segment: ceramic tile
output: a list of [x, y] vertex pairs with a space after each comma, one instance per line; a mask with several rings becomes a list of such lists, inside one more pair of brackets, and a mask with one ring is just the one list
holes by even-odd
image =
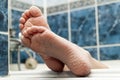
[[47, 14], [55, 13], [58, 12], [67, 11], [68, 9], [68, 4], [60, 4], [62, 5], [52, 6], [47, 8]]
[[[39, 7], [43, 13], [43, 4], [40, 4], [39, 1], [36, 5], [35, 2], [36, 4], [36, 0], [34, 0], [30, 3], [25, 0], [24, 1], [18, 0], [11, 0], [11, 5], [12, 9], [14, 9], [24, 11], [28, 9], [32, 6], [34, 5], [35, 6]], [[39, 0], [41, 1], [43, 0]], [[31, 5], [31, 3], [32, 3], [32, 4]]]
[[62, 13], [60, 14], [48, 16], [48, 22], [52, 31], [61, 36], [65, 38], [69, 38], [66, 36], [68, 36], [67, 32], [68, 34], [68, 18], [67, 13]]
[[100, 44], [115, 44], [120, 43], [120, 3], [114, 3], [112, 4], [101, 6], [98, 7], [99, 13], [99, 30]]
[[120, 48], [120, 47], [102, 47], [104, 48], [100, 48], [100, 59], [103, 60], [115, 60], [120, 59], [120, 50], [119, 52]]
[[18, 38], [18, 35], [20, 31], [19, 26], [19, 20], [21, 16], [22, 13], [24, 13], [19, 11], [13, 10], [12, 11], [12, 30], [16, 31], [15, 32], [15, 36], [13, 37]]
[[81, 8], [88, 6], [94, 5], [95, 3], [95, 1], [93, 0], [78, 0], [74, 1], [71, 1], [70, 5], [70, 9]]
[[113, 1], [119, 1], [117, 0], [97, 0], [98, 4], [104, 3], [102, 4], [107, 3]]
[[97, 48], [85, 48], [88, 52], [89, 50], [89, 52], [93, 58], [98, 59], [97, 55], [98, 57], [97, 52]]
[[8, 7], [7, 3], [8, 5], [7, 0], [0, 0], [0, 31], [6, 31], [7, 33], [8, 29], [8, 8], [6, 7]]
[[6, 35], [0, 34], [0, 47], [1, 45], [0, 52], [0, 75], [7, 75], [8, 73], [8, 36]]
[[82, 10], [71, 11], [71, 23], [72, 37], [72, 42], [73, 42], [79, 45], [80, 46], [91, 46], [96, 45], [96, 37], [95, 22], [95, 9], [94, 8], [91, 8]]
[[55, 0], [49, 0], [47, 1], [46, 2], [47, 6], [46, 4], [47, 8], [47, 14], [55, 13], [58, 12], [67, 11], [68, 9], [68, 2], [67, 4], [68, 0], [61, 1]]

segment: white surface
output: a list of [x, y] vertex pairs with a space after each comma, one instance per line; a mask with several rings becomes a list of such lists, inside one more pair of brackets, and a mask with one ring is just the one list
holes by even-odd
[[110, 60], [108, 61], [100, 61], [103, 63], [109, 66], [110, 69], [120, 69], [120, 60]]
[[0, 79], [1, 80], [120, 80], [119, 78], [93, 78], [95, 79], [91, 78], [4, 78]]
[[[19, 80], [20, 77], [20, 79], [23, 78], [22, 80], [39, 80], [41, 78], [43, 80], [51, 80], [49, 79], [54, 80], [54, 79], [57, 80], [62, 80], [60, 79], [65, 80], [87, 80], [85, 79], [94, 80], [120, 80], [120, 70], [119, 65], [120, 67], [120, 61], [105, 61], [102, 63], [104, 63], [110, 66], [110, 69], [93, 69], [91, 70], [91, 74], [89, 76], [85, 77], [78, 77], [74, 76], [71, 72], [66, 71], [66, 72], [59, 73], [55, 73], [55, 72], [49, 70], [45, 64], [39, 64], [37, 68], [34, 70], [30, 70], [26, 69], [24, 65], [23, 64], [21, 65], [22, 71], [10, 71], [9, 75], [4, 78], [9, 80], [13, 79], [11, 80]], [[15, 69], [17, 66], [15, 65], [10, 66]], [[33, 78], [35, 79], [32, 79]]]
[[[59, 78], [63, 77], [64, 78], [75, 77], [77, 76], [74, 76], [71, 72], [67, 72], [57, 73], [50, 71], [45, 64], [39, 64], [35, 70], [30, 70], [26, 69], [24, 65], [23, 64], [21, 65], [22, 71], [12, 71], [10, 72], [10, 76], [8, 77], [42, 77], [47, 78], [48, 77], [55, 78], [53, 77]], [[97, 77], [102, 78], [100, 77], [104, 78], [102, 77], [107, 78], [114, 78], [112, 77], [117, 78], [119, 78], [120, 76], [120, 71], [119, 67], [120, 65], [120, 61], [103, 61], [105, 62], [101, 62], [108, 65], [109, 67], [110, 65], [110, 69], [92, 69], [91, 74], [87, 77], [85, 78], [93, 78]], [[12, 69], [17, 70], [17, 66], [16, 65], [12, 65], [11, 68]]]
[[[56, 73], [46, 69], [38, 71], [23, 71], [17, 72], [19, 71], [14, 72], [10, 72], [9, 78], [10, 77], [35, 77], [38, 78], [36, 77], [45, 78], [79, 78], [75, 76], [70, 72], [66, 71], [67, 72], [57, 73]], [[92, 70], [90, 75], [84, 78], [120, 78], [120, 68], [119, 70], [117, 69], [94, 69]], [[78, 77], [81, 78], [83, 77]]]

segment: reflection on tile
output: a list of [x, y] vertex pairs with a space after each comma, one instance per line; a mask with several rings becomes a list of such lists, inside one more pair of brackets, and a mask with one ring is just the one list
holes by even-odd
[[[35, 3], [31, 4], [25, 2], [27, 1], [24, 2], [20, 0], [11, 0], [11, 7], [16, 9], [24, 11], [30, 8], [33, 4], [41, 9], [42, 13], [43, 12], [43, 8], [39, 6], [34, 4]], [[37, 0], [35, 0], [35, 1], [36, 1]], [[33, 0], [33, 2], [34, 2], [34, 1]]]
[[68, 4], [67, 3], [65, 4], [58, 5], [56, 6], [48, 7], [47, 10], [47, 14], [55, 13], [56, 12], [67, 11], [68, 9]]
[[93, 58], [98, 59], [97, 56], [97, 49], [95, 48], [85, 48], [88, 52], [89, 50], [89, 52]]
[[101, 6], [98, 7], [99, 11], [99, 32], [100, 40], [100, 44], [109, 44], [120, 43], [120, 1], [119, 3], [115, 3], [107, 5]]
[[61, 14], [60, 14], [48, 16], [48, 22], [52, 31], [61, 36], [68, 39], [67, 35], [68, 36], [67, 32], [68, 34], [68, 18], [67, 13], [63, 13]]
[[96, 35], [95, 31], [96, 33], [95, 26], [95, 9], [94, 8], [91, 8], [83, 10], [71, 11], [71, 26], [72, 30], [71, 28], [72, 32], [72, 42], [73, 42], [79, 45], [80, 46], [91, 46], [96, 45], [96, 36], [94, 35]]
[[76, 0], [78, 1], [74, 1], [70, 3], [70, 9], [72, 9], [84, 7], [92, 5], [96, 4], [95, 3], [95, 1], [93, 0]]
[[14, 32], [16, 32], [15, 37], [18, 37], [18, 33], [20, 32], [19, 27], [19, 20], [21, 16], [22, 12], [14, 10], [12, 10], [12, 29], [16, 31]]
[[7, 10], [8, 4], [7, 6], [8, 3], [7, 2], [9, 1], [5, 0], [0, 0], [0, 31], [8, 31], [8, 8]]
[[0, 34], [0, 47], [1, 45], [0, 50], [0, 75], [7, 75], [8, 73], [8, 37], [9, 36]]
[[120, 59], [120, 47], [102, 47], [104, 48], [100, 48], [100, 59], [103, 60], [115, 60]]
[[98, 4], [103, 3], [114, 1], [118, 1], [116, 0], [97, 0], [98, 2]]

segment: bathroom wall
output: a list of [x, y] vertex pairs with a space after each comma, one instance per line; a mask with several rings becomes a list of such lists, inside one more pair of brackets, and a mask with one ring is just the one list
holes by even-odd
[[[44, 9], [42, 8], [47, 7], [47, 19], [52, 31], [61, 36], [80, 46], [89, 51], [91, 55], [95, 58], [99, 60], [115, 60], [120, 59], [120, 50], [119, 52], [120, 46], [120, 22], [120, 0], [70, 0], [70, 2], [68, 2], [68, 0], [61, 1], [60, 0], [58, 4], [58, 0], [46, 0], [46, 2], [47, 6], [45, 6], [42, 4], [43, 5], [42, 7], [37, 4], [36, 6], [38, 6], [44, 13]], [[12, 14], [12, 29], [14, 29], [16, 31], [15, 36], [15, 38], [18, 38], [19, 29], [18, 28], [19, 21], [18, 21], [22, 13], [23, 12], [31, 6], [31, 4], [27, 3], [24, 3], [24, 1], [14, 0], [12, 0], [12, 10], [11, 8]], [[24, 51], [21, 51], [21, 61], [23, 64], [28, 57], [28, 56]], [[12, 53], [13, 59], [12, 58], [14, 64], [15, 63], [17, 62], [17, 56], [16, 52], [14, 52]], [[40, 57], [40, 56], [36, 54], [37, 56], [36, 60], [40, 63], [43, 63], [43, 61]], [[36, 3], [38, 1], [34, 1], [34, 2], [32, 5]]]
[[[72, 1], [68, 4], [64, 4], [60, 5], [51, 6], [47, 9], [48, 19], [49, 24], [52, 30], [57, 34], [65, 38], [70, 40], [77, 45], [82, 47], [89, 51], [94, 58], [101, 60], [115, 60], [120, 59], [120, 51], [119, 53], [120, 47], [120, 7], [120, 0], [80, 0], [75, 0], [77, 1], [70, 0]], [[58, 0], [53, 0], [56, 1]]]
[[6, 75], [8, 74], [8, 0], [0, 0], [0, 76], [3, 75], [1, 76]]

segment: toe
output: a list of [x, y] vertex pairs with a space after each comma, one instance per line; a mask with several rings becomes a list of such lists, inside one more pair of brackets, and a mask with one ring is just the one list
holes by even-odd
[[26, 30], [29, 35], [33, 35], [37, 33], [41, 33], [45, 31], [44, 27], [40, 26], [41, 27], [35, 26], [33, 26], [31, 27]]
[[89, 75], [91, 71], [90, 70], [90, 66], [86, 63], [84, 64], [80, 67], [79, 66], [77, 70], [73, 70], [72, 72], [77, 76], [82, 76], [80, 77], [84, 76], [82, 77], [87, 76]]
[[35, 17], [42, 16], [42, 12], [41, 11], [38, 7], [32, 6], [29, 10], [29, 11], [31, 15], [31, 16]]
[[30, 18], [31, 16], [29, 10], [26, 10], [24, 13], [27, 18]]
[[28, 38], [29, 36], [28, 31], [26, 30], [24, 30], [22, 34], [24, 35], [24, 37]]
[[29, 35], [33, 35], [38, 32], [36, 28], [30, 27], [32, 28], [27, 29], [27, 31]]
[[22, 31], [24, 27], [24, 25], [20, 23], [19, 26], [20, 31]]
[[19, 20], [20, 23], [24, 24], [26, 20], [24, 19], [26, 18], [21, 17]]
[[25, 11], [22, 15], [23, 18], [27, 21], [27, 19], [30, 18], [26, 16], [28, 15], [25, 14]]

